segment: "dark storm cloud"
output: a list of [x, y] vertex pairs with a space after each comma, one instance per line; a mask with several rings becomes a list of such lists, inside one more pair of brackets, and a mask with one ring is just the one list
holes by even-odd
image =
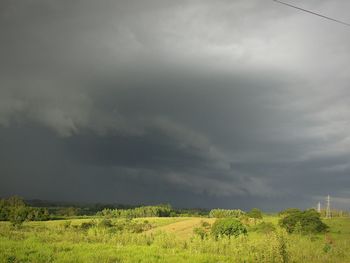
[[[349, 197], [347, 174], [350, 168], [349, 117], [349, 31], [346, 27], [289, 9], [270, 1], [180, 1], [5, 1], [0, 2], [0, 72], [1, 196], [16, 193], [31, 198], [148, 203], [169, 202], [179, 206], [261, 207], [272, 210], [287, 206], [310, 207], [325, 194], [336, 196], [340, 207], [345, 207]], [[294, 1], [293, 3], [346, 21], [349, 4], [345, 1]]]

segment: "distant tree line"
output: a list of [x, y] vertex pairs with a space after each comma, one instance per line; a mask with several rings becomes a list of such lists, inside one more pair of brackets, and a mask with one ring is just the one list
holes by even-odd
[[149, 217], [169, 217], [172, 215], [173, 211], [170, 205], [166, 204], [167, 205], [149, 206], [143, 206], [130, 209], [104, 209], [101, 211], [97, 213], [97, 215], [109, 217], [124, 218], [128, 218]]
[[37, 199], [33, 199], [31, 200], [25, 200], [26, 204], [35, 207], [40, 207], [47, 208], [50, 214], [56, 217], [69, 217], [76, 216], [95, 215], [99, 211], [106, 209], [129, 209], [137, 206], [125, 205], [121, 204], [101, 203], [89, 203], [67, 202], [63, 202], [49, 201]]
[[182, 217], [184, 216], [189, 217], [193, 216], [200, 217], [225, 218], [252, 218], [255, 220], [262, 219], [262, 212], [258, 209], [254, 208], [247, 213], [239, 209], [213, 209], [209, 211], [204, 209], [173, 209], [170, 205], [166, 204], [167, 205], [144, 206], [126, 209], [111, 209], [107, 208], [100, 211], [95, 214], [99, 216], [122, 218], [126, 218], [149, 217]]
[[50, 214], [46, 208], [37, 208], [26, 205], [22, 198], [17, 196], [13, 196], [6, 199], [0, 199], [0, 221], [10, 221], [14, 225], [19, 225], [23, 223], [21, 222], [28, 221], [42, 221], [50, 219]]
[[238, 218], [246, 214], [245, 212], [239, 209], [212, 209], [209, 213], [209, 217], [216, 218]]

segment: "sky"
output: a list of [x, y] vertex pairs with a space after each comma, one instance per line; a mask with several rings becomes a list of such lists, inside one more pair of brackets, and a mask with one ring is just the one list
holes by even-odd
[[[132, 204], [148, 204], [169, 203], [175, 207], [228, 208], [250, 209], [255, 206], [267, 211], [276, 211], [288, 207], [308, 208], [316, 206], [319, 201], [324, 205], [326, 195], [331, 194], [333, 207], [350, 209], [350, 44], [350, 27], [290, 8], [271, 0], [234, 0], [202, 1], [130, 0], [73, 1], [67, 0], [1, 0], [0, 8], [0, 196], [20, 195], [27, 199], [85, 202], [102, 202]], [[345, 0], [287, 0], [291, 4], [350, 23], [350, 2]]]

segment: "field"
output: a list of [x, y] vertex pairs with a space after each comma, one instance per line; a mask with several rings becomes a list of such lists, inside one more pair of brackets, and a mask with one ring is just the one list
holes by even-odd
[[307, 235], [287, 234], [277, 226], [278, 217], [270, 217], [264, 217], [264, 221], [272, 222], [277, 227], [276, 231], [267, 234], [254, 231], [254, 227], [248, 230], [248, 235], [235, 238], [223, 238], [216, 240], [209, 235], [203, 238], [194, 234], [194, 229], [199, 226], [205, 221], [211, 224], [216, 220], [211, 218], [140, 218], [131, 220], [121, 219], [112, 219], [112, 225], [103, 224], [103, 219], [98, 217], [83, 219], [60, 220], [40, 222], [26, 222], [19, 228], [14, 228], [7, 222], [0, 222], [0, 262], [177, 262], [318, 262], [350, 262], [350, 218], [336, 218], [325, 221], [330, 227], [329, 233], [309, 236]]

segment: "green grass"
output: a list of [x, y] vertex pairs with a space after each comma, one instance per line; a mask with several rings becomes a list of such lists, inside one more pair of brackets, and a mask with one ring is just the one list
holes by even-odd
[[[16, 229], [6, 222], [0, 222], [0, 262], [153, 262], [264, 262], [268, 263], [273, 262], [337, 262], [350, 262], [350, 218], [344, 218], [333, 219], [324, 221], [330, 226], [330, 232], [326, 235], [303, 236], [299, 235], [288, 235], [277, 227], [278, 217], [265, 217], [265, 221], [274, 223], [278, 230], [270, 234], [262, 234], [255, 232], [251, 232], [245, 237], [219, 239], [217, 241], [209, 236], [203, 240], [192, 235], [189, 229], [197, 225], [203, 218], [144, 218], [131, 220], [139, 223], [147, 220], [152, 226], [153, 230], [142, 233], [133, 233], [129, 231], [119, 231], [115, 227], [105, 228], [95, 226], [86, 230], [80, 228], [81, 223], [91, 221], [91, 219], [71, 219], [71, 226], [65, 227], [64, 220], [59, 220], [43, 222], [26, 222], [21, 228]], [[125, 222], [131, 222], [123, 219], [114, 219], [112, 223]], [[187, 235], [183, 235], [184, 231], [184, 227]], [[96, 221], [102, 220], [96, 217]]]

